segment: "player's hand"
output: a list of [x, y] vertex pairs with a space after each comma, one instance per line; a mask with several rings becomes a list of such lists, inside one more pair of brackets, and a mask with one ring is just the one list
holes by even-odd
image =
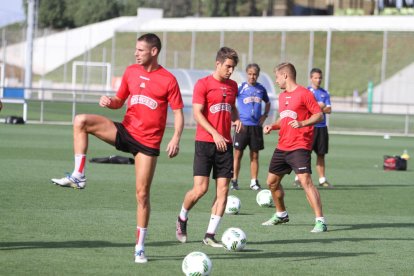
[[223, 136], [218, 133], [215, 134], [213, 134], [213, 139], [216, 145], [217, 150], [221, 152], [225, 152], [227, 149], [227, 143], [231, 142], [229, 141], [223, 137]]
[[179, 144], [175, 141], [171, 140], [167, 146], [166, 152], [167, 152], [169, 158], [173, 158], [178, 155], [179, 151]]
[[272, 126], [270, 125], [265, 125], [263, 128], [263, 133], [266, 135], [270, 133], [272, 129]]
[[243, 126], [241, 121], [239, 120], [237, 120], [233, 122], [233, 125], [235, 128], [236, 133], [239, 133]]
[[301, 128], [303, 126], [301, 122], [296, 120], [291, 120], [293, 121], [288, 122], [288, 126], [289, 125], [293, 128]]
[[108, 107], [110, 106], [112, 101], [111, 98], [105, 95], [103, 96], [101, 96], [99, 103], [100, 106], [103, 107]]

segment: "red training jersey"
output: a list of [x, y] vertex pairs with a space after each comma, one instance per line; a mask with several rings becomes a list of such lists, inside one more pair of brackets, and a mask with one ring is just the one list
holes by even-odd
[[166, 124], [168, 103], [173, 110], [183, 108], [183, 102], [179, 86], [175, 77], [169, 72], [161, 66], [155, 71], [147, 72], [141, 65], [135, 64], [128, 67], [124, 73], [120, 87], [116, 95], [123, 100], [128, 99], [128, 107], [122, 123], [130, 134], [135, 139], [140, 143], [151, 148], [159, 149], [165, 129]]
[[283, 91], [279, 96], [280, 127], [279, 136], [279, 140], [277, 148], [284, 151], [290, 151], [298, 149], [302, 149], [311, 150], [313, 141], [313, 126], [308, 126], [300, 128], [292, 128], [288, 123], [293, 120], [302, 121], [308, 119], [314, 114], [321, 112], [321, 110], [312, 92], [302, 86], [298, 86], [293, 92]]
[[[238, 89], [237, 83], [230, 79], [223, 82], [217, 81], [211, 74], [209, 76], [199, 79], [195, 85], [193, 96], [193, 104], [202, 104], [204, 107], [203, 114], [209, 123], [226, 139], [231, 143], [232, 142], [231, 135], [231, 118], [232, 106], [234, 106]], [[198, 124], [197, 127], [195, 141], [214, 142], [212, 135], [205, 130], [202, 126]]]

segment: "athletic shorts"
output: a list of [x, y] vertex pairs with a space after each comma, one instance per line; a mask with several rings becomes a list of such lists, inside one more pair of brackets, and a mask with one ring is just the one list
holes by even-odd
[[264, 149], [263, 130], [262, 126], [243, 126], [240, 132], [239, 133], [235, 133], [234, 138], [234, 148], [238, 150], [244, 150], [248, 145], [250, 149], [252, 151], [258, 151]]
[[315, 127], [314, 130], [313, 144], [312, 148], [315, 153], [319, 155], [324, 155], [328, 153], [329, 138], [328, 129], [327, 127]]
[[312, 174], [311, 165], [311, 151], [303, 149], [300, 149], [292, 151], [283, 151], [275, 148], [269, 167], [269, 172], [273, 174], [290, 174], [292, 170], [297, 174], [307, 173]]
[[121, 123], [117, 122], [114, 122], [115, 125], [117, 129], [115, 144], [116, 149], [125, 152], [132, 153], [135, 157], [138, 152], [139, 152], [149, 156], [159, 156], [160, 154], [160, 150], [158, 149], [148, 147], [144, 145], [143, 145], [134, 139]]
[[193, 168], [193, 176], [204, 176], [209, 177], [213, 168], [213, 179], [222, 178], [233, 178], [233, 148], [232, 144], [227, 144], [227, 149], [224, 153], [217, 150], [215, 143], [198, 141], [195, 141], [195, 150]]

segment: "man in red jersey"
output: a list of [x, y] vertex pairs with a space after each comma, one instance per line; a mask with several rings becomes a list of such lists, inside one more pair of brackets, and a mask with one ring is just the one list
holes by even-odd
[[315, 233], [328, 231], [322, 211], [322, 206], [319, 192], [312, 182], [311, 173], [311, 154], [313, 138], [313, 125], [323, 120], [323, 114], [320, 107], [313, 96], [312, 92], [296, 83], [296, 69], [291, 63], [282, 63], [276, 67], [275, 71], [276, 83], [280, 88], [284, 90], [279, 96], [279, 111], [280, 115], [273, 125], [266, 125], [263, 130], [265, 134], [269, 134], [271, 130], [280, 129], [278, 144], [273, 154], [269, 167], [267, 183], [272, 194], [276, 209], [276, 213], [267, 221], [261, 225], [275, 225], [288, 222], [289, 219], [284, 202], [284, 192], [281, 181], [285, 174], [290, 174], [292, 170], [297, 174], [304, 190], [306, 194], [307, 199], [315, 214], [315, 226], [311, 232]]
[[241, 129], [241, 124], [235, 103], [238, 87], [236, 82], [229, 79], [239, 59], [235, 50], [223, 46], [218, 52], [216, 58], [216, 69], [213, 74], [198, 80], [194, 88], [193, 99], [193, 111], [197, 126], [195, 141], [195, 151], [193, 167], [194, 184], [192, 189], [186, 193], [176, 224], [176, 236], [179, 241], [185, 243], [187, 239], [187, 229], [188, 213], [201, 197], [207, 192], [209, 184], [209, 177], [213, 169], [213, 177], [216, 181], [216, 196], [212, 205], [210, 221], [203, 242], [206, 246], [223, 247], [220, 243], [216, 241], [215, 234], [225, 209], [229, 187], [229, 182], [233, 175], [233, 149], [231, 135], [232, 120], [238, 133]]
[[160, 146], [166, 125], [167, 109], [169, 103], [174, 115], [174, 134], [167, 146], [166, 152], [170, 158], [175, 157], [179, 151], [179, 145], [184, 123], [184, 119], [182, 110], [183, 104], [180, 89], [175, 77], [158, 63], [158, 58], [161, 48], [161, 41], [157, 35], [149, 33], [141, 36], [137, 39], [135, 52], [136, 64], [129, 66], [124, 73], [121, 85], [115, 97], [101, 96], [99, 106], [114, 109], [123, 108], [124, 104], [128, 99], [128, 107], [122, 123], [114, 122], [103, 116], [90, 114], [81, 114], [76, 116], [73, 123], [74, 140], [75, 167], [73, 173], [61, 179], [51, 179], [56, 185], [81, 189], [85, 188], [86, 179], [84, 174], [89, 133], [122, 151], [132, 153], [135, 159], [137, 212], [137, 236], [135, 250], [135, 263], [146, 263], [147, 259], [145, 255], [144, 245], [150, 213], [150, 188], [160, 150]]

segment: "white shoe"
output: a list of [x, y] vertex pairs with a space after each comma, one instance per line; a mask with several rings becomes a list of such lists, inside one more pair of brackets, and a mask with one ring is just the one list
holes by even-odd
[[84, 189], [86, 185], [86, 179], [85, 177], [79, 178], [74, 177], [71, 175], [67, 175], [66, 177], [58, 179], [56, 177], [55, 179], [51, 179], [52, 183], [62, 187], [71, 187], [77, 189]]
[[261, 187], [258, 181], [256, 180], [254, 183], [250, 184], [250, 189], [256, 191], [262, 190], [261, 189]]
[[140, 251], [135, 251], [135, 263], [147, 263], [148, 261], [148, 259], [146, 258], [144, 250], [138, 250]]

